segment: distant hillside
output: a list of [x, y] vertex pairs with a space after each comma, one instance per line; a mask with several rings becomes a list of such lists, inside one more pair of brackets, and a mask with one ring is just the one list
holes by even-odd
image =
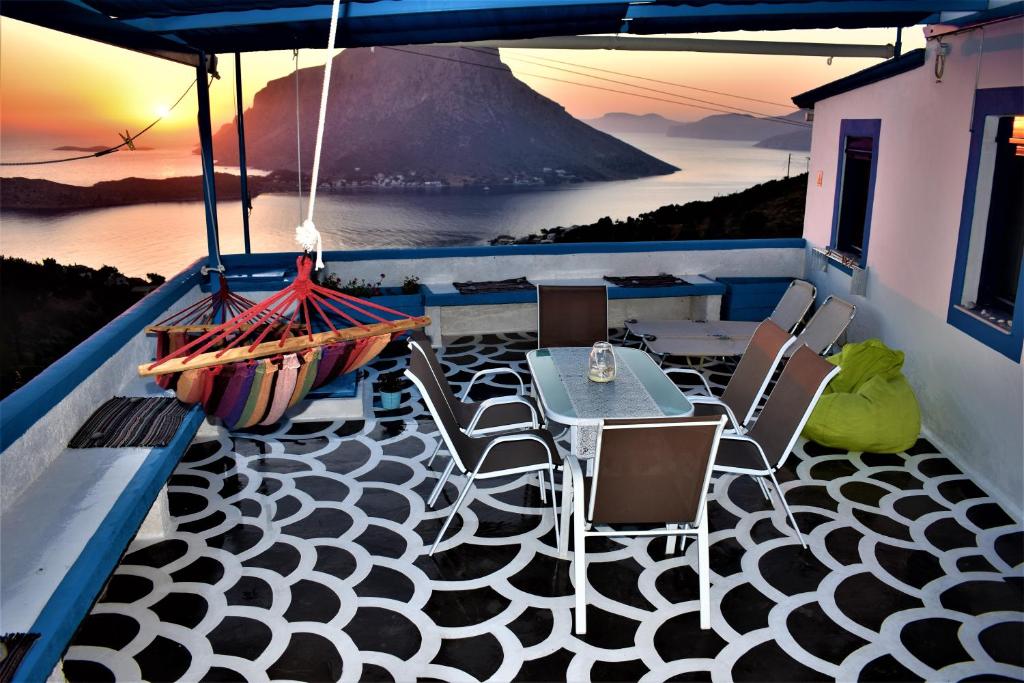
[[164, 278], [157, 274], [147, 274], [147, 280], [125, 276], [115, 268], [108, 266], [96, 269], [78, 265], [60, 265], [53, 259], [44, 259], [42, 263], [32, 263], [19, 258], [1, 257], [0, 262], [0, 302], [4, 315], [4, 325], [0, 327], [0, 399], [24, 384], [163, 282]]
[[674, 126], [681, 125], [679, 121], [669, 119], [654, 113], [640, 115], [618, 112], [611, 112], [598, 118], [584, 120], [588, 125], [610, 134], [623, 133], [653, 133], [663, 135]]
[[[623, 179], [670, 173], [678, 169], [572, 117], [559, 105], [517, 80], [495, 51], [442, 47], [347, 49], [335, 57], [320, 172], [329, 180], [352, 182], [393, 179], [397, 183], [429, 181], [452, 185], [526, 184]], [[254, 168], [296, 170], [294, 77], [290, 75], [271, 82], [256, 94], [253, 106], [245, 114], [248, 164]], [[310, 67], [299, 71], [303, 170], [308, 173], [312, 162], [322, 81], [322, 67]], [[233, 123], [218, 130], [214, 144], [219, 163], [237, 163], [237, 141]]]
[[[159, 202], [203, 201], [202, 179], [198, 176], [157, 179], [130, 178], [99, 182], [91, 186], [70, 185], [41, 179], [30, 179], [21, 177], [5, 178], [0, 183], [0, 210], [36, 210], [51, 211], [76, 210]], [[270, 190], [293, 191], [295, 184], [295, 174], [280, 173], [267, 176], [249, 176], [249, 195], [254, 196]], [[218, 200], [238, 200], [241, 195], [239, 177], [228, 173], [215, 173], [215, 184]]]
[[811, 146], [811, 128], [797, 129], [791, 132], [771, 136], [756, 143], [755, 147], [772, 149], [802, 151], [809, 151]]
[[596, 242], [797, 237], [802, 234], [808, 174], [798, 176], [765, 182], [742, 191], [705, 201], [695, 201], [680, 205], [670, 205], [623, 220], [612, 220], [609, 216], [590, 224], [555, 228], [514, 240], [506, 236], [495, 239], [491, 243]]
[[[669, 129], [667, 133], [670, 137], [683, 137], [703, 139], [738, 140], [760, 141], [772, 136], [793, 132], [797, 126], [770, 118], [760, 118], [745, 114], [730, 114], [712, 115], [694, 122], [680, 124]], [[780, 118], [791, 121], [804, 121], [804, 115], [800, 110]]]

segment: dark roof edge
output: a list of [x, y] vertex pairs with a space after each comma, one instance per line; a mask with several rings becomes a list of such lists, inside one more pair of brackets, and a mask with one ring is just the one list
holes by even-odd
[[925, 48], [918, 48], [897, 57], [792, 97], [793, 104], [802, 109], [812, 108], [816, 102], [837, 95], [919, 68], [925, 63]]

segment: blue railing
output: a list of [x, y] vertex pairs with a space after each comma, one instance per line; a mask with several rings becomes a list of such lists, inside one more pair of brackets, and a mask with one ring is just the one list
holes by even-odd
[[[207, 281], [200, 271], [201, 261], [197, 261], [94, 334], [25, 385], [0, 402], [0, 452], [6, 449], [145, 327], [162, 314], [190, 289]], [[423, 248], [396, 248], [325, 252], [324, 260], [338, 262], [467, 258], [486, 256], [511, 256], [625, 253], [768, 249], [804, 249], [804, 238], [763, 239], [625, 242], [611, 243], [573, 243]], [[274, 268], [290, 272], [298, 255], [293, 252], [223, 255], [222, 260], [229, 273]], [[252, 284], [257, 289], [277, 289], [280, 281], [273, 278], [254, 277]]]

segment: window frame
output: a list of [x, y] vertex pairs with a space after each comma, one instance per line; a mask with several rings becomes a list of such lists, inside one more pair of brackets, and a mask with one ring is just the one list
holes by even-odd
[[881, 119], [841, 119], [838, 143], [838, 155], [831, 232], [829, 245], [831, 249], [839, 251], [838, 246], [840, 215], [842, 204], [842, 194], [844, 183], [847, 139], [851, 137], [871, 138], [872, 142], [872, 157], [868, 183], [867, 204], [865, 211], [864, 227], [860, 258], [856, 265], [863, 269], [867, 265], [871, 224], [877, 175]]
[[1004, 87], [1000, 88], [980, 89], [976, 91], [962, 207], [947, 317], [947, 323], [1012, 360], [1020, 363], [1024, 344], [1024, 267], [1019, 275], [1017, 289], [1017, 303], [1014, 307], [1012, 330], [1003, 330], [960, 307], [967, 273], [971, 239], [972, 234], [986, 118], [993, 116], [1011, 116], [1024, 114], [1024, 87]]

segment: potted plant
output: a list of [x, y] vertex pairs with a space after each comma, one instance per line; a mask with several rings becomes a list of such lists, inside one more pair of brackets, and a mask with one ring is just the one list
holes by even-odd
[[389, 410], [397, 409], [401, 401], [401, 394], [403, 387], [402, 373], [398, 370], [381, 374], [378, 381], [378, 388], [381, 399], [381, 405], [382, 409]]
[[[383, 286], [385, 274], [381, 273], [376, 281], [359, 278], [352, 278], [346, 281], [336, 273], [329, 273], [321, 276], [320, 285], [341, 293], [368, 300], [380, 305], [409, 315], [420, 316], [424, 314], [424, 306], [419, 277], [406, 275], [400, 286]], [[357, 312], [350, 312], [360, 323], [370, 323], [375, 322], [374, 318]], [[373, 311], [372, 306], [367, 309]]]

